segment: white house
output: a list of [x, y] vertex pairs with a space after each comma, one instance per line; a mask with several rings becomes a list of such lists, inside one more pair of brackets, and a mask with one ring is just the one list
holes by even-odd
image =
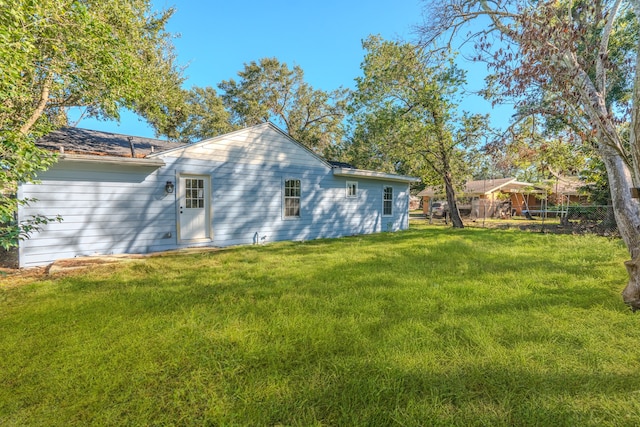
[[304, 240], [399, 230], [408, 228], [409, 184], [418, 178], [356, 169], [344, 164], [328, 162], [294, 140], [270, 122], [189, 145], [74, 128], [63, 128], [40, 140], [39, 145], [59, 152], [59, 160], [52, 168], [40, 174], [38, 184], [20, 184], [17, 197], [37, 199], [19, 210], [19, 221], [35, 214], [63, 217], [63, 222], [47, 224], [42, 231], [19, 244], [20, 267], [43, 265], [58, 259], [101, 254], [142, 253], [197, 246], [224, 246], [288, 240]]

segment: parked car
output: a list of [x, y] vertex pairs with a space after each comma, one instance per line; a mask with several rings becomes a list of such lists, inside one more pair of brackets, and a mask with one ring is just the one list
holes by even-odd
[[431, 208], [431, 214], [433, 218], [442, 218], [448, 215], [449, 210], [447, 201], [437, 201], [432, 203]]

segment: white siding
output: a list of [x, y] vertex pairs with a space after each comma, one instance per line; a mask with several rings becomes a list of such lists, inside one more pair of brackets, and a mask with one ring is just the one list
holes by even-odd
[[164, 194], [164, 176], [151, 168], [96, 165], [92, 166], [61, 162], [40, 176], [41, 184], [29, 184], [20, 186], [21, 197], [38, 199], [19, 211], [21, 220], [35, 214], [51, 216], [60, 215], [64, 220], [60, 223], [52, 223], [45, 226], [42, 232], [34, 234], [30, 239], [21, 242], [20, 253], [21, 266], [39, 265], [56, 259], [95, 254], [130, 253], [146, 253], [151, 246], [174, 246], [176, 241], [170, 242], [169, 234], [175, 235], [174, 197]]
[[[97, 165], [62, 162], [40, 176], [41, 184], [21, 185], [20, 196], [39, 199], [19, 212], [21, 220], [32, 214], [61, 215], [64, 222], [48, 224], [42, 232], [21, 243], [20, 252], [21, 266], [43, 265], [56, 259], [95, 254], [142, 253], [191, 246], [224, 246], [284, 240], [303, 240], [396, 230], [408, 228], [409, 184], [351, 177], [335, 177], [327, 164], [269, 125], [231, 134], [229, 139], [218, 138], [155, 156], [163, 159], [167, 164], [159, 169], [136, 166]], [[211, 219], [212, 239], [195, 244], [180, 242], [177, 229], [179, 184], [177, 177], [181, 174], [207, 175], [211, 177]], [[283, 219], [283, 182], [287, 178], [301, 179], [301, 217]], [[394, 188], [393, 216], [382, 216], [382, 194], [385, 184]], [[346, 198], [346, 180], [359, 182], [357, 198]], [[165, 194], [164, 187], [167, 180], [176, 184], [174, 194]]]
[[188, 147], [174, 150], [157, 156], [164, 158], [170, 157], [183, 158], [187, 156], [193, 159], [199, 158], [208, 162], [225, 163], [235, 163], [240, 162], [247, 165], [277, 164], [283, 167], [293, 166], [302, 167], [315, 167], [323, 163], [307, 149], [293, 141], [268, 124], [266, 124], [200, 142]]

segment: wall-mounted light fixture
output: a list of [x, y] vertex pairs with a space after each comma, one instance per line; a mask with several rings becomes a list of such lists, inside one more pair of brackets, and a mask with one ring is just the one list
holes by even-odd
[[172, 181], [167, 181], [165, 187], [165, 189], [166, 193], [170, 194], [174, 192], [174, 185]]

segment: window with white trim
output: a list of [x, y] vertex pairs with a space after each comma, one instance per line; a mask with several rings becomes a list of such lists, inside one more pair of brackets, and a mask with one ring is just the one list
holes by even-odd
[[385, 186], [383, 189], [383, 216], [391, 216], [393, 213], [393, 187], [389, 186]]
[[293, 218], [300, 217], [300, 205], [301, 185], [301, 181], [298, 179], [288, 179], [284, 181], [284, 218]]
[[356, 181], [347, 181], [346, 184], [346, 197], [349, 198], [357, 198], [358, 184]]

